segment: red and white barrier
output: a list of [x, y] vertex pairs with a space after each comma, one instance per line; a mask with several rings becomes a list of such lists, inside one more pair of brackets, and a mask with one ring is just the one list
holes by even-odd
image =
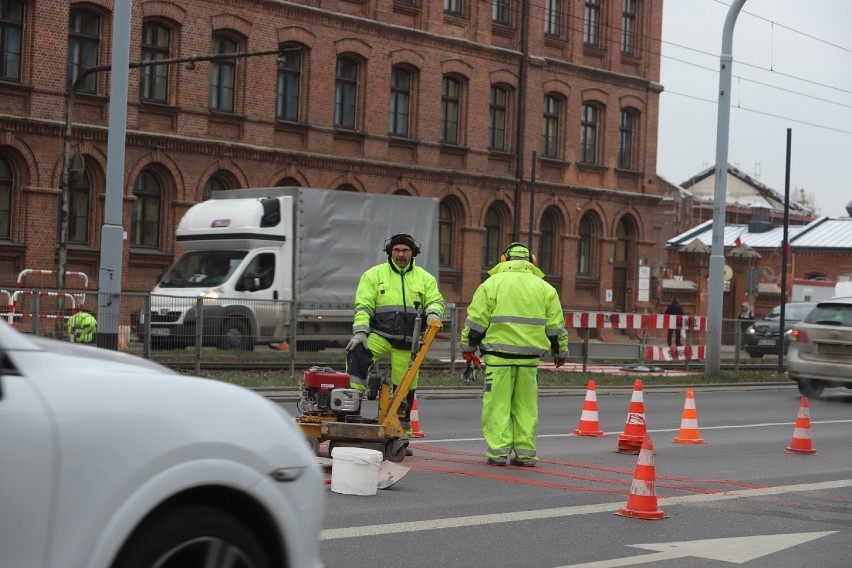
[[694, 346], [689, 345], [680, 347], [658, 346], [646, 346], [646, 359], [653, 361], [674, 361], [703, 360], [705, 357], [705, 345]]
[[684, 316], [657, 314], [636, 314], [605, 312], [566, 312], [565, 324], [567, 328], [584, 329], [602, 328], [611, 329], [683, 329], [690, 331], [706, 331], [706, 316]]
[[642, 314], [636, 314], [614, 313], [608, 312], [568, 312], [566, 315], [566, 328], [597, 328], [620, 329], [642, 329]]

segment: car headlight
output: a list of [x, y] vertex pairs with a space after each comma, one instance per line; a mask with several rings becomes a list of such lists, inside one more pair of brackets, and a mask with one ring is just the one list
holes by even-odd
[[224, 294], [224, 289], [220, 287], [215, 287], [217, 288], [212, 288], [203, 290], [199, 292], [198, 297], [209, 299], [217, 299]]
[[746, 333], [750, 335], [755, 335], [756, 331], [755, 328], [750, 326], [751, 327], [747, 328]]

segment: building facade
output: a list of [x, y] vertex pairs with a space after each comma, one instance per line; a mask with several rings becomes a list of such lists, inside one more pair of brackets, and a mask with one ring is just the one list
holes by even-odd
[[[543, 0], [537, 4], [512, 0], [304, 0], [137, 0], [132, 3], [123, 220], [125, 235], [121, 289], [146, 292], [181, 252], [173, 236], [183, 212], [215, 190], [293, 185], [353, 191], [438, 197], [440, 201], [440, 250], [423, 253], [440, 255], [440, 286], [448, 302], [465, 303], [510, 241], [529, 241], [548, 280], [556, 286], [567, 307], [635, 312], [654, 305], [638, 292], [638, 270], [654, 256], [654, 214], [663, 195], [656, 176], [662, 0]], [[105, 200], [110, 73], [83, 70], [110, 64], [112, 45], [112, 0], [4, 0], [0, 26], [0, 287], [12, 286], [22, 269], [56, 269], [66, 253], [65, 270], [89, 274], [96, 288]], [[67, 237], [63, 236], [62, 194], [68, 195]], [[73, 85], [74, 106], [67, 105]], [[365, 251], [381, 243], [364, 243]]]

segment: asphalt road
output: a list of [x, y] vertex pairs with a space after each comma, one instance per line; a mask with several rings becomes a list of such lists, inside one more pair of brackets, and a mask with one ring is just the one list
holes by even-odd
[[[424, 398], [418, 402], [421, 429], [426, 437], [413, 440], [415, 455], [398, 464], [412, 469], [393, 486], [369, 497], [327, 492], [321, 554], [327, 568], [362, 566], [509, 568], [588, 566], [719, 567], [735, 563], [751, 568], [849, 567], [852, 539], [852, 392], [834, 389], [809, 404], [811, 442], [795, 432], [802, 399], [793, 385], [694, 390], [698, 429], [704, 444], [676, 444], [684, 416], [685, 389], [644, 390], [643, 399], [647, 430], [653, 440], [653, 470], [652, 499], [665, 518], [658, 520], [631, 519], [614, 514], [632, 504], [631, 485], [639, 471], [637, 455], [616, 453], [618, 435], [624, 431], [632, 390], [598, 391], [597, 404], [602, 437], [569, 435], [579, 424], [584, 396], [547, 396], [540, 399], [539, 463], [536, 468], [486, 466], [479, 424], [479, 398], [454, 399]], [[816, 455], [786, 453], [794, 438], [818, 451]], [[364, 416], [376, 412], [366, 405]]]

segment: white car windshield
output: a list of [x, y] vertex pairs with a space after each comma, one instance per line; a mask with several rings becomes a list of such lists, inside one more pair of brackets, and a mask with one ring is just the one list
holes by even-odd
[[188, 252], [175, 263], [164, 276], [159, 283], [160, 288], [208, 287], [220, 285], [225, 282], [247, 254], [247, 251], [196, 251]]

